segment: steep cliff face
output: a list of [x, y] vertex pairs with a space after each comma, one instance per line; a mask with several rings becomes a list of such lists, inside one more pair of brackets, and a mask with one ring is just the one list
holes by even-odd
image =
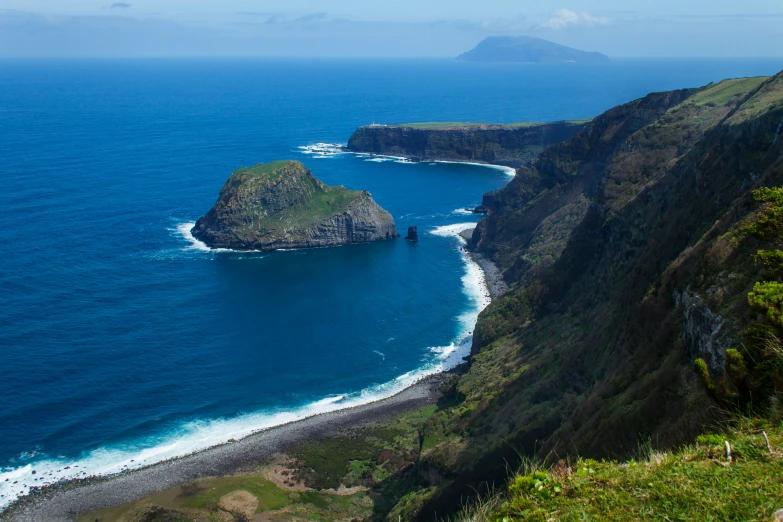
[[357, 129], [348, 141], [347, 149], [353, 152], [402, 156], [421, 161], [435, 161], [439, 160], [480, 162], [516, 167], [529, 163], [546, 147], [569, 139], [585, 126], [585, 122], [557, 122], [553, 123], [506, 125], [451, 124], [422, 124], [391, 126], [368, 126]]
[[[752, 345], [747, 329], [761, 320], [748, 304], [748, 295], [763, 272], [752, 256], [760, 246], [741, 231], [760, 209], [750, 192], [758, 186], [783, 184], [783, 143], [777, 131], [783, 116], [783, 73], [775, 77], [733, 80], [699, 89], [654, 94], [604, 113], [568, 141], [546, 150], [505, 188], [484, 198], [488, 214], [473, 234], [473, 247], [499, 263], [511, 288], [482, 312], [475, 330], [471, 368], [454, 383], [449, 400], [455, 403], [433, 416], [424, 430], [420, 467], [439, 480], [411, 496], [420, 499], [412, 519], [427, 520], [487, 484], [504, 482], [506, 463], [516, 461], [518, 452], [607, 458], [627, 456], [646, 436], [664, 448], [688, 440], [721, 414], [692, 368], [696, 358], [706, 359], [713, 382], [723, 387], [726, 349]], [[780, 379], [771, 366], [763, 366], [764, 379]], [[780, 383], [754, 398], [759, 407]], [[751, 358], [761, 362], [764, 347]]]
[[350, 243], [362, 243], [398, 237], [392, 216], [378, 205], [367, 191], [355, 191], [326, 185], [314, 177], [301, 163], [294, 161], [280, 161], [235, 171], [221, 190], [217, 203], [206, 215], [200, 218], [192, 230], [193, 236], [214, 248], [227, 248], [239, 250], [268, 250], [335, 246]]

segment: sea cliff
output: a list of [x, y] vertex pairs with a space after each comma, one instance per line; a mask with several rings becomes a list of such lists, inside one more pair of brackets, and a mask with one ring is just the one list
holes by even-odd
[[355, 191], [339, 186], [329, 186], [312, 176], [311, 172], [298, 161], [277, 161], [235, 171], [225, 184], [214, 207], [196, 223], [191, 232], [194, 237], [214, 248], [267, 251], [281, 249], [324, 247], [376, 241], [398, 237], [392, 216], [378, 205], [367, 191]]
[[[454, 382], [450, 395], [455, 404], [435, 413], [422, 431], [423, 449], [417, 466], [425, 484], [388, 518], [424, 521], [449, 511], [463, 498], [507, 479], [506, 467], [519, 461], [519, 455], [618, 459], [634, 456], [640, 440], [649, 440], [658, 451], [693, 442], [700, 433], [726, 421], [726, 413], [758, 416], [756, 422], [778, 423], [783, 415], [778, 398], [783, 391], [783, 324], [778, 307], [780, 302], [781, 245], [783, 190], [766, 188], [783, 185], [783, 72], [776, 77], [729, 80], [701, 88], [652, 94], [605, 112], [568, 141], [548, 148], [530, 166], [520, 169], [508, 186], [485, 197], [486, 216], [473, 232], [472, 247], [499, 265], [510, 288], [482, 312], [476, 325], [470, 368]], [[509, 519], [523, 520], [522, 508], [511, 505]], [[696, 509], [686, 519], [711, 519]], [[515, 500], [526, 495], [528, 490], [511, 488]]]
[[348, 141], [347, 150], [354, 152], [407, 157], [416, 161], [457, 161], [489, 163], [517, 168], [530, 162], [547, 147], [571, 138], [585, 126], [586, 122], [556, 122], [552, 123], [526, 123], [502, 125], [494, 125], [470, 123], [426, 123], [395, 125], [373, 125], [361, 127], [355, 131]]

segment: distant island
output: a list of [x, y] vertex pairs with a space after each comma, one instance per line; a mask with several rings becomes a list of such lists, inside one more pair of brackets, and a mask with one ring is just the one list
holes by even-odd
[[226, 182], [214, 207], [196, 223], [191, 232], [194, 237], [214, 248], [267, 251], [281, 249], [324, 247], [381, 240], [398, 237], [393, 217], [374, 201], [369, 192], [350, 190], [342, 186], [329, 186], [317, 179], [299, 161], [277, 161], [236, 170]]
[[507, 36], [487, 37], [473, 49], [457, 57], [457, 61], [472, 62], [505, 62], [538, 63], [605, 63], [610, 61], [609, 56], [596, 52], [588, 52], [568, 47], [539, 38], [524, 36], [513, 37]]

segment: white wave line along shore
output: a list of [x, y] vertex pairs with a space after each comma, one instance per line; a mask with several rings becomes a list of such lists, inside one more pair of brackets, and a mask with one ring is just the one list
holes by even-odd
[[[408, 158], [403, 156], [387, 155], [346, 151], [343, 144], [317, 143], [317, 144], [298, 147], [299, 152], [317, 159], [325, 159], [347, 154], [351, 154], [359, 157], [366, 158], [364, 161], [380, 163], [386, 162], [405, 163], [417, 163]], [[516, 170], [510, 167], [485, 163], [462, 161], [434, 160], [432, 161], [425, 161], [422, 163], [437, 164], [450, 164], [469, 165], [499, 170], [513, 178], [516, 174]]]
[[[291, 410], [268, 410], [226, 419], [208, 419], [184, 423], [172, 432], [121, 446], [100, 448], [86, 452], [76, 459], [54, 458], [28, 462], [22, 466], [0, 468], [0, 511], [33, 488], [91, 476], [107, 476], [181, 457], [248, 436], [267, 429], [321, 414], [347, 409], [382, 400], [393, 396], [431, 375], [448, 370], [460, 364], [469, 353], [472, 342], [472, 332], [479, 313], [490, 303], [489, 294], [482, 269], [462, 251], [465, 272], [462, 278], [463, 292], [469, 297], [470, 307], [459, 316], [460, 329], [454, 341], [448, 345], [429, 348], [434, 357], [423, 366], [399, 376], [391, 381], [353, 393], [327, 397]], [[462, 242], [458, 232], [474, 227], [475, 223], [441, 226], [431, 231], [434, 235], [453, 238]], [[187, 240], [193, 223], [178, 225], [178, 229]], [[203, 250], [194, 237], [192, 248]]]

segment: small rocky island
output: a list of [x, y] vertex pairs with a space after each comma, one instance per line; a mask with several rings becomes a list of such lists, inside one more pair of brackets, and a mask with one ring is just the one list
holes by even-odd
[[399, 237], [392, 216], [375, 202], [369, 192], [350, 190], [342, 186], [329, 186], [314, 177], [304, 165], [297, 161], [277, 161], [236, 170], [221, 189], [217, 203], [207, 214], [199, 219], [191, 231], [192, 235], [212, 248], [269, 251], [283, 249], [327, 247], [353, 243], [363, 243]]

